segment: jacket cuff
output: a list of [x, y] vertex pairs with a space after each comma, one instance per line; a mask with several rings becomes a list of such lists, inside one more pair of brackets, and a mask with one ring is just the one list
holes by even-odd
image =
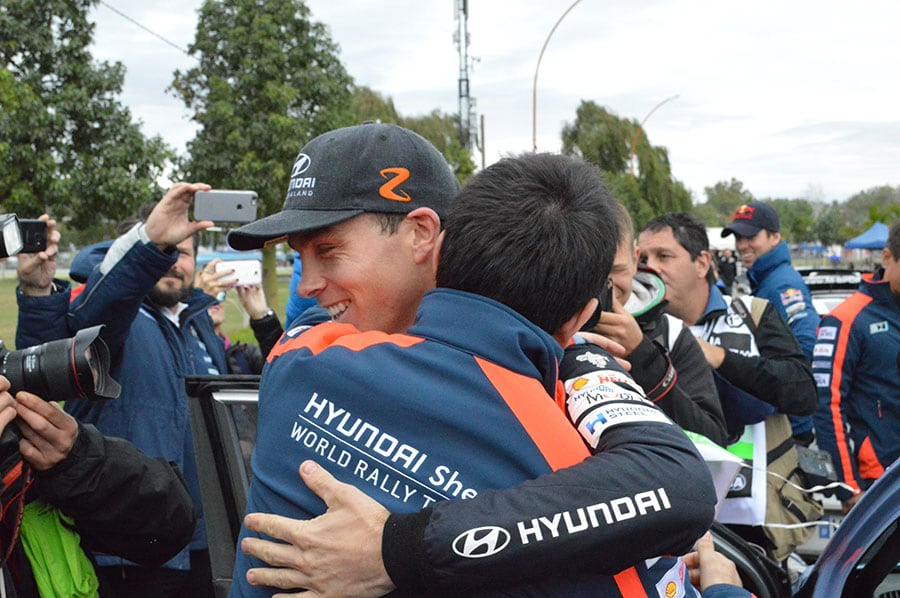
[[727, 380], [742, 389], [741, 382], [748, 373], [752, 376], [756, 371], [754, 362], [760, 358], [754, 357], [746, 357], [732, 351], [726, 349], [723, 361], [717, 369], [718, 373]]
[[641, 386], [649, 400], [656, 402], [668, 394], [677, 379], [677, 375], [665, 348], [649, 339], [645, 336], [639, 345], [628, 357], [634, 366], [631, 373], [637, 383]]
[[382, 557], [386, 571], [391, 580], [398, 589], [408, 591], [425, 591], [427, 587], [425, 571], [430, 569], [424, 549], [424, 540], [425, 530], [430, 519], [432, 508], [427, 508], [418, 512], [409, 514], [391, 514], [385, 522], [382, 539]]
[[269, 313], [258, 319], [250, 319], [249, 321], [251, 329], [257, 337], [261, 334], [271, 334], [276, 328], [281, 330], [281, 325], [277, 315], [275, 314], [273, 310], [269, 310]]

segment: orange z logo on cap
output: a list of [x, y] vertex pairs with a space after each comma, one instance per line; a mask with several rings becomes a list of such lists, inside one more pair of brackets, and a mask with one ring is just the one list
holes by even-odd
[[[412, 199], [405, 191], [399, 190], [395, 192], [397, 187], [409, 179], [410, 173], [408, 169], [400, 167], [382, 169], [379, 174], [384, 178], [390, 179], [379, 188], [379, 195], [386, 199], [395, 201], [408, 202]], [[389, 175], [396, 175], [390, 178]]]

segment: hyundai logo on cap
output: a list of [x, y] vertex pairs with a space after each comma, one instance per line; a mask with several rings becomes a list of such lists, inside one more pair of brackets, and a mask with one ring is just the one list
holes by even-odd
[[311, 160], [309, 156], [304, 153], [300, 153], [297, 157], [294, 163], [291, 175], [291, 178], [295, 177], [305, 172], [309, 168], [311, 164]]

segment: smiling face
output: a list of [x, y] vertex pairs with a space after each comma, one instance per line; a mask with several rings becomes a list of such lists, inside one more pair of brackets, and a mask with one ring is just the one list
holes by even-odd
[[690, 254], [676, 239], [670, 227], [655, 231], [645, 230], [640, 234], [638, 244], [642, 263], [646, 264], [658, 274], [665, 284], [668, 303], [667, 311], [673, 315], [682, 319], [690, 325], [696, 322], [702, 314], [708, 301], [709, 286], [706, 280], [706, 273], [710, 266], [710, 254], [704, 250], [696, 259], [692, 259]]
[[770, 232], [762, 228], [756, 235], [749, 237], [745, 237], [735, 233], [735, 245], [743, 264], [746, 268], [750, 268], [757, 259], [774, 248], [781, 240], [781, 236], [779, 232]]
[[186, 302], [192, 293], [195, 267], [195, 260], [193, 238], [189, 237], [176, 245], [179, 252], [177, 260], [170, 269], [157, 283], [149, 294], [150, 298], [154, 303], [170, 308], [174, 307], [180, 302]]
[[417, 249], [415, 224], [408, 217], [402, 221], [396, 233], [383, 232], [377, 217], [371, 214], [363, 214], [346, 221], [308, 233], [295, 234], [289, 237], [289, 245], [299, 253], [303, 270], [297, 291], [301, 296], [313, 298], [328, 311], [334, 321], [352, 324], [361, 330], [378, 330], [391, 333], [404, 332], [413, 322], [418, 305], [426, 291], [434, 286], [434, 271], [431, 259], [424, 260]]

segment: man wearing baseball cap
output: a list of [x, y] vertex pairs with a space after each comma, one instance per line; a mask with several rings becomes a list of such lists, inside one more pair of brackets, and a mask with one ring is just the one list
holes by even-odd
[[434, 286], [433, 250], [440, 231], [440, 220], [460, 186], [440, 152], [418, 134], [395, 125], [367, 123], [357, 126], [338, 129], [314, 138], [296, 157], [283, 210], [233, 231], [228, 236], [229, 246], [242, 251], [290, 239], [291, 245], [315, 254], [317, 259], [301, 254], [303, 273], [298, 293], [316, 299], [335, 321], [352, 323], [362, 331], [404, 332], [413, 322], [418, 304], [425, 292]]
[[[722, 230], [722, 238], [734, 233], [736, 249], [747, 273], [751, 286], [751, 294], [768, 300], [788, 324], [807, 358], [812, 360], [819, 317], [814, 309], [809, 289], [798, 272], [792, 266], [790, 252], [786, 242], [781, 238], [779, 216], [772, 206], [758, 201], [739, 206], [734, 213], [731, 224]], [[811, 417], [790, 416], [795, 439], [805, 445], [811, 443], [814, 435]]]
[[[597, 447], [598, 453], [541, 481], [459, 501], [421, 501], [422, 511], [390, 514], [355, 489], [304, 463], [303, 479], [328, 505], [328, 513], [304, 522], [256, 512], [246, 517], [242, 551], [280, 568], [265, 568], [241, 555], [236, 570], [234, 592], [249, 593], [251, 585], [322, 590], [325, 583], [331, 595], [376, 595], [398, 586], [401, 590], [448, 590], [460, 585], [508, 584], [586, 566], [591, 575], [603, 574], [627, 596], [648, 575], [657, 581], [677, 570], [662, 566], [639, 573], [627, 567], [659, 553], [677, 553], [705, 527], [714, 501], [704, 469], [680, 429], [650, 423], [655, 429], [615, 451]], [[511, 344], [489, 332], [504, 319], [474, 317], [472, 310], [455, 309], [423, 335], [443, 297], [463, 287], [434, 288], [441, 219], [456, 191], [456, 182], [437, 150], [416, 134], [393, 125], [367, 124], [333, 131], [311, 141], [297, 157], [283, 212], [232, 232], [228, 242], [237, 249], [254, 248], [286, 238], [304, 262], [300, 294], [315, 298], [336, 323], [356, 327], [328, 325], [309, 330], [309, 311], [296, 320], [273, 351], [263, 376], [260, 422], [271, 415], [262, 412], [283, 403], [285, 392], [299, 392], [300, 380], [291, 388], [274, 376], [311, 349], [318, 357], [332, 351], [335, 330], [369, 340], [342, 344], [338, 367], [317, 369], [301, 383], [351, 365], [358, 354], [394, 350], [399, 357], [368, 368], [366, 388], [349, 392], [360, 404], [341, 413], [333, 403], [323, 411], [347, 433], [364, 411], [395, 407], [397, 416], [381, 426], [402, 432], [402, 439], [428, 437], [428, 442], [448, 442], [462, 432], [427, 435], [436, 423], [425, 417], [403, 427], [404, 402], [413, 401], [414, 409], [439, 408], [438, 422], [452, 417], [464, 426], [487, 425], [493, 410], [452, 408], [463, 397], [446, 374], [450, 358], [421, 360], [423, 383], [409, 389], [413, 374], [398, 375], [402, 357], [427, 348], [432, 333], [448, 339], [465, 335], [474, 355], [499, 348], [533, 360], [540, 353], [518, 347], [530, 335], [523, 333]], [[581, 268], [556, 268], [575, 250], [564, 250], [559, 242], [533, 242], [542, 231], [556, 234], [556, 227], [521, 226], [527, 215], [539, 219], [557, 212], [525, 203], [528, 198], [587, 198], [607, 192], [596, 170], [569, 158], [534, 156], [505, 162], [493, 175], [480, 177], [482, 195], [496, 200], [481, 219], [471, 191], [466, 204], [468, 216], [453, 229], [471, 238], [494, 239], [489, 248], [448, 236], [464, 279], [470, 275], [503, 287], [527, 261], [520, 256], [502, 269], [490, 270], [515, 251], [540, 251], [554, 263], [550, 271], [596, 283], [607, 278], [593, 258]], [[532, 541], [525, 552], [503, 551], [521, 559], [508, 566], [489, 567], [489, 559], [470, 559], [448, 550], [457, 536], [487, 523], [510, 526], [558, 511], [574, 512], [594, 500], [630, 501], [633, 492], [617, 464], [626, 464], [631, 476], [637, 469], [650, 475], [635, 496], [665, 488], [664, 508], [624, 525], [599, 525], [548, 545]], [[339, 477], [360, 487], [375, 485], [384, 493], [395, 487], [394, 503], [424, 495], [408, 484], [424, 453], [411, 454], [414, 443], [399, 445], [399, 453], [384, 456], [386, 468], [346, 469], [361, 453], [322, 452], [321, 435], [315, 458]], [[322, 384], [296, 398], [291, 417], [324, 404], [361, 381], [341, 374], [339, 390], [328, 392]], [[591, 245], [603, 238], [611, 261], [616, 236], [609, 208], [599, 220], [585, 211]], [[574, 168], [584, 187], [578, 193], [566, 186], [566, 168]], [[518, 298], [540, 303], [542, 312], [558, 309], [530, 292], [516, 292]], [[577, 361], [592, 368], [611, 365], [610, 359], [591, 356]], [[304, 425], [290, 446], [299, 449], [314, 428]], [[539, 550], [544, 568], [521, 574]], [[388, 384], [399, 397], [389, 401], [374, 389]], [[302, 563], [271, 553], [275, 551], [302, 554]], [[457, 492], [460, 474], [446, 480], [448, 491]], [[298, 480], [286, 473], [277, 479], [295, 489]], [[509, 433], [509, 428], [494, 425], [490, 437]], [[509, 243], [509, 230], [518, 231], [520, 243]], [[320, 334], [323, 344], [299, 347]], [[483, 463], [478, 454], [466, 452], [468, 460]], [[506, 210], [490, 209], [500, 197]], [[557, 281], [569, 293], [576, 285]], [[324, 521], [339, 523], [319, 532]], [[511, 394], [528, 397], [523, 386]], [[438, 459], [428, 450], [427, 465]], [[359, 428], [370, 436], [372, 424]], [[623, 579], [610, 577], [625, 568]], [[646, 467], [657, 460], [666, 467]], [[265, 468], [285, 465], [269, 461]], [[378, 405], [364, 405], [368, 396]], [[442, 554], [434, 563], [429, 554]]]

